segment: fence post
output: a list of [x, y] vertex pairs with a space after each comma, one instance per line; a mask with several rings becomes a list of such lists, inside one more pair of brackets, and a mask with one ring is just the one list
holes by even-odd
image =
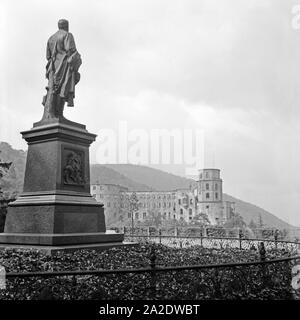
[[73, 275], [72, 280], [72, 286], [71, 299], [74, 300], [76, 299], [77, 285], [77, 279], [75, 275]]
[[150, 257], [150, 261], [151, 273], [150, 271], [151, 279], [151, 288], [150, 286], [151, 294], [151, 299], [155, 299], [156, 297], [156, 270], [155, 272], [156, 266], [156, 257], [155, 248], [153, 244], [151, 247]]
[[124, 238], [126, 235], [126, 226], [124, 226], [123, 228]]
[[161, 238], [162, 234], [161, 229], [159, 229], [159, 242], [161, 245]]
[[178, 228], [179, 227], [175, 226], [174, 231], [174, 235], [177, 239], [178, 235]]
[[148, 241], [149, 239], [150, 241], [150, 228], [148, 225], [147, 230]]
[[[264, 244], [264, 242], [260, 242], [259, 247], [259, 251], [260, 261], [262, 262], [266, 261], [266, 252]], [[267, 273], [267, 269], [266, 271], [267, 266], [265, 264], [261, 264], [261, 268], [262, 272], [263, 280], [262, 282], [264, 286], [267, 285], [268, 280]]]
[[242, 248], [242, 234], [243, 236], [242, 231], [243, 230], [239, 229], [239, 236], [238, 234], [239, 238], [239, 245], [240, 251]]
[[266, 260], [266, 252], [264, 244], [264, 242], [260, 242], [259, 247], [260, 262], [261, 260], [262, 262]]
[[203, 230], [203, 237], [207, 237], [207, 229], [204, 225]]
[[203, 241], [202, 236], [203, 238], [202, 230], [200, 230], [200, 245], [202, 246], [203, 245]]
[[278, 242], [277, 244], [278, 238], [278, 234], [279, 232], [276, 228], [274, 236], [275, 243], [275, 247], [277, 250]]

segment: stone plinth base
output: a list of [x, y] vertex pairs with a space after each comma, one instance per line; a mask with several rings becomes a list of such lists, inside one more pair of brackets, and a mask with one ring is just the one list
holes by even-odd
[[56, 246], [65, 245], [69, 245], [88, 244], [95, 243], [122, 242], [124, 239], [124, 235], [113, 231], [108, 231], [104, 233], [82, 233], [60, 234], [34, 234], [26, 233], [22, 234], [18, 233], [4, 233], [0, 234], [0, 243], [35, 245], [52, 245]]
[[106, 230], [104, 210], [103, 205], [97, 202], [90, 194], [89, 146], [95, 140], [96, 135], [89, 133], [83, 125], [62, 118], [57, 120], [36, 123], [32, 129], [21, 133], [28, 144], [28, 149], [24, 182], [24, 190], [17, 200], [9, 205], [6, 218], [4, 233], [0, 234], [0, 247], [33, 248], [50, 252], [91, 248], [106, 248], [118, 245], [123, 245], [124, 235]]
[[137, 243], [131, 242], [105, 242], [101, 243], [80, 244], [74, 245], [55, 246], [37, 245], [28, 245], [6, 244], [0, 243], [0, 250], [8, 249], [29, 250], [37, 250], [48, 255], [53, 255], [59, 252], [73, 252], [79, 250], [95, 250], [99, 251], [102, 250], [106, 250], [115, 247], [130, 246], [137, 245]]
[[50, 234], [87, 233], [106, 232], [104, 210], [102, 205], [96, 202], [94, 198], [90, 196], [74, 196], [70, 191], [69, 194], [58, 194], [27, 196], [23, 194], [14, 202], [9, 206], [5, 225], [4, 233], [20, 234]]

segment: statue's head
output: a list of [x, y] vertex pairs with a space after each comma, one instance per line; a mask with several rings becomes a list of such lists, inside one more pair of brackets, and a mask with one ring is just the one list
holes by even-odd
[[69, 29], [69, 24], [68, 20], [64, 19], [60, 19], [58, 22], [58, 28], [63, 30], [68, 31]]

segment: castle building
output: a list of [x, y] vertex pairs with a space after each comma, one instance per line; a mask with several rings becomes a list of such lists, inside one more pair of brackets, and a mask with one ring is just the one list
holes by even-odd
[[[196, 188], [181, 189], [166, 191], [130, 191], [125, 187], [114, 184], [95, 184], [91, 185], [91, 193], [96, 200], [104, 204], [106, 220], [107, 225], [112, 222], [129, 220], [134, 219], [134, 221], [144, 221], [148, 219], [152, 220], [156, 217], [160, 216], [162, 220], [173, 220], [191, 222], [196, 215], [200, 214], [206, 214], [211, 224], [216, 225], [223, 223], [232, 216], [235, 210], [233, 202], [223, 201], [222, 181], [219, 169], [203, 169], [199, 171], [199, 180]], [[132, 198], [136, 203], [136, 207], [132, 211]]]
[[220, 169], [200, 169], [199, 172], [199, 177], [197, 193], [198, 199], [198, 208], [199, 212], [207, 214], [208, 218], [213, 225], [224, 223], [226, 219], [226, 215], [224, 214], [223, 195], [222, 184], [222, 180], [220, 177]]
[[121, 204], [122, 200], [121, 197], [124, 192], [128, 191], [128, 189], [119, 185], [111, 184], [92, 184], [91, 187], [91, 194], [96, 200], [104, 205], [106, 222], [108, 224], [118, 219], [121, 209]]

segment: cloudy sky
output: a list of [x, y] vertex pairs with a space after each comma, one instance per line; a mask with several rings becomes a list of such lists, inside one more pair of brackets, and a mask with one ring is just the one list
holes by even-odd
[[[101, 134], [104, 128], [114, 130], [117, 136], [120, 120], [127, 124], [129, 130], [140, 129], [147, 133], [154, 129], [179, 130], [200, 130], [204, 133], [203, 166], [221, 168], [225, 192], [260, 206], [293, 224], [300, 226], [300, 125], [300, 19], [296, 18], [300, 11], [300, 1], [278, 0], [138, 0], [32, 1], [0, 0], [0, 101], [1, 119], [0, 140], [9, 142], [14, 148], [27, 149], [18, 132], [31, 128], [33, 123], [41, 118], [42, 112], [41, 98], [45, 93], [45, 48], [48, 37], [56, 31], [58, 18], [67, 18], [70, 22], [70, 30], [73, 34], [83, 61], [80, 71], [82, 78], [76, 89], [75, 108], [67, 108], [66, 115], [69, 119], [86, 124], [89, 131], [98, 134], [98, 141], [91, 147], [91, 158], [93, 162], [101, 162]], [[186, 175], [185, 164], [177, 165], [169, 164], [157, 166], [169, 172]]]

